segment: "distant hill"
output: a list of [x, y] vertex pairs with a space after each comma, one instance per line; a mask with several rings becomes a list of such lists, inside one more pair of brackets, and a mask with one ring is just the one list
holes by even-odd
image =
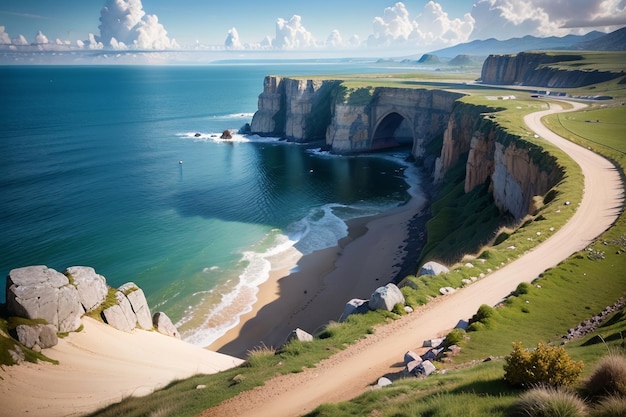
[[579, 49], [575, 47], [582, 43], [594, 41], [609, 35], [597, 31], [593, 31], [585, 35], [569, 35], [562, 37], [550, 37], [542, 38], [528, 35], [521, 38], [513, 38], [503, 41], [492, 38], [484, 40], [476, 40], [451, 47], [429, 52], [429, 54], [436, 55], [442, 58], [452, 58], [459, 55], [468, 55], [481, 56], [485, 57], [492, 54], [513, 54], [525, 51], [538, 50], [552, 50]]
[[438, 64], [441, 62], [438, 56], [430, 54], [424, 54], [417, 62], [421, 64]]
[[620, 29], [595, 39], [584, 41], [577, 44], [573, 49], [579, 50], [602, 51], [626, 51], [626, 27]]

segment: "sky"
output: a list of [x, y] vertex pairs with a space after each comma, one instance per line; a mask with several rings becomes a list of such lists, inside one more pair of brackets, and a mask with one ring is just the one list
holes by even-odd
[[406, 0], [402, 2], [379, 0], [274, 0], [266, 2], [254, 0], [0, 0], [0, 51], [126, 50], [157, 51], [163, 50], [256, 51], [320, 52], [351, 51], [355, 55], [373, 53], [381, 56], [422, 53], [477, 39], [506, 39], [528, 35], [543, 37], [586, 33], [592, 30], [607, 32], [626, 26], [626, 0]]

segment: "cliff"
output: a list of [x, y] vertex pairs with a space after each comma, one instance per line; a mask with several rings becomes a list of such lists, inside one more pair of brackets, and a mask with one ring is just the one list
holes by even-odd
[[[259, 98], [259, 108], [254, 116], [251, 127], [254, 134], [279, 136], [298, 143], [324, 140], [329, 149], [336, 153], [347, 154], [373, 151], [402, 145], [411, 146], [411, 155], [423, 162], [436, 184], [441, 182], [448, 171], [458, 163], [465, 163], [465, 181], [464, 188], [466, 193], [487, 182], [497, 207], [517, 219], [523, 218], [529, 212], [534, 196], [546, 194], [564, 175], [557, 167], [556, 160], [537, 146], [509, 133], [497, 123], [494, 114], [500, 109], [459, 100], [464, 94], [442, 90], [387, 87], [350, 87], [337, 80], [309, 80], [267, 76], [264, 82], [264, 89]], [[506, 77], [513, 76], [504, 71]]]
[[514, 55], [490, 55], [483, 64], [480, 80], [486, 84], [511, 85], [523, 85], [554, 88], [574, 88], [611, 80], [624, 75], [623, 71], [606, 71], [565, 68], [554, 65], [559, 62], [566, 62], [584, 60], [583, 56], [579, 54], [557, 54], [533, 52], [525, 52]]

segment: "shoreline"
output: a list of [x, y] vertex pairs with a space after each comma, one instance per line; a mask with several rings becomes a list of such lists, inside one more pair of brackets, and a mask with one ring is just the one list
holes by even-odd
[[423, 224], [422, 212], [428, 200], [425, 193], [413, 193], [406, 203], [379, 214], [347, 220], [348, 234], [334, 246], [305, 255], [299, 254], [296, 264], [287, 265], [283, 262], [273, 263], [270, 277], [258, 287], [257, 299], [251, 311], [241, 316], [238, 324], [205, 348], [220, 353], [244, 359], [249, 351], [262, 346], [279, 348], [294, 329], [299, 328], [313, 335], [329, 322], [338, 320], [347, 302], [354, 298], [367, 299], [376, 288], [398, 280], [400, 275], [405, 273], [411, 260], [407, 259], [407, 249], [419, 248], [423, 243], [412, 238], [418, 224]]

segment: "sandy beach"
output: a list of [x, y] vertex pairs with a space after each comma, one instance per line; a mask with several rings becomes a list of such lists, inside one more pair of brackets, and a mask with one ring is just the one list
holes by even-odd
[[388, 283], [397, 275], [406, 254], [405, 249], [409, 236], [408, 223], [426, 206], [425, 196], [415, 195], [405, 204], [378, 215], [348, 221], [348, 235], [335, 246], [300, 257], [295, 268], [279, 267], [272, 270], [269, 279], [259, 287], [258, 300], [254, 305], [252, 311], [242, 317], [240, 323], [211, 345], [207, 349], [245, 359], [247, 351], [260, 345], [280, 347], [292, 330], [299, 328], [312, 334], [330, 321], [337, 321], [341, 315], [347, 302], [354, 298], [368, 299], [375, 289]]
[[0, 367], [0, 394], [2, 401], [0, 416], [12, 417], [25, 415], [47, 417], [83, 415], [129, 396], [144, 396], [168, 384], [173, 380], [186, 378], [196, 374], [211, 374], [239, 365], [241, 360], [203, 349], [171, 337], [152, 331], [135, 330], [129, 333], [123, 332], [87, 317], [82, 318], [84, 330], [59, 340], [58, 346], [42, 351], [46, 356], [59, 361], [59, 365], [48, 363], [24, 363], [18, 366]]

